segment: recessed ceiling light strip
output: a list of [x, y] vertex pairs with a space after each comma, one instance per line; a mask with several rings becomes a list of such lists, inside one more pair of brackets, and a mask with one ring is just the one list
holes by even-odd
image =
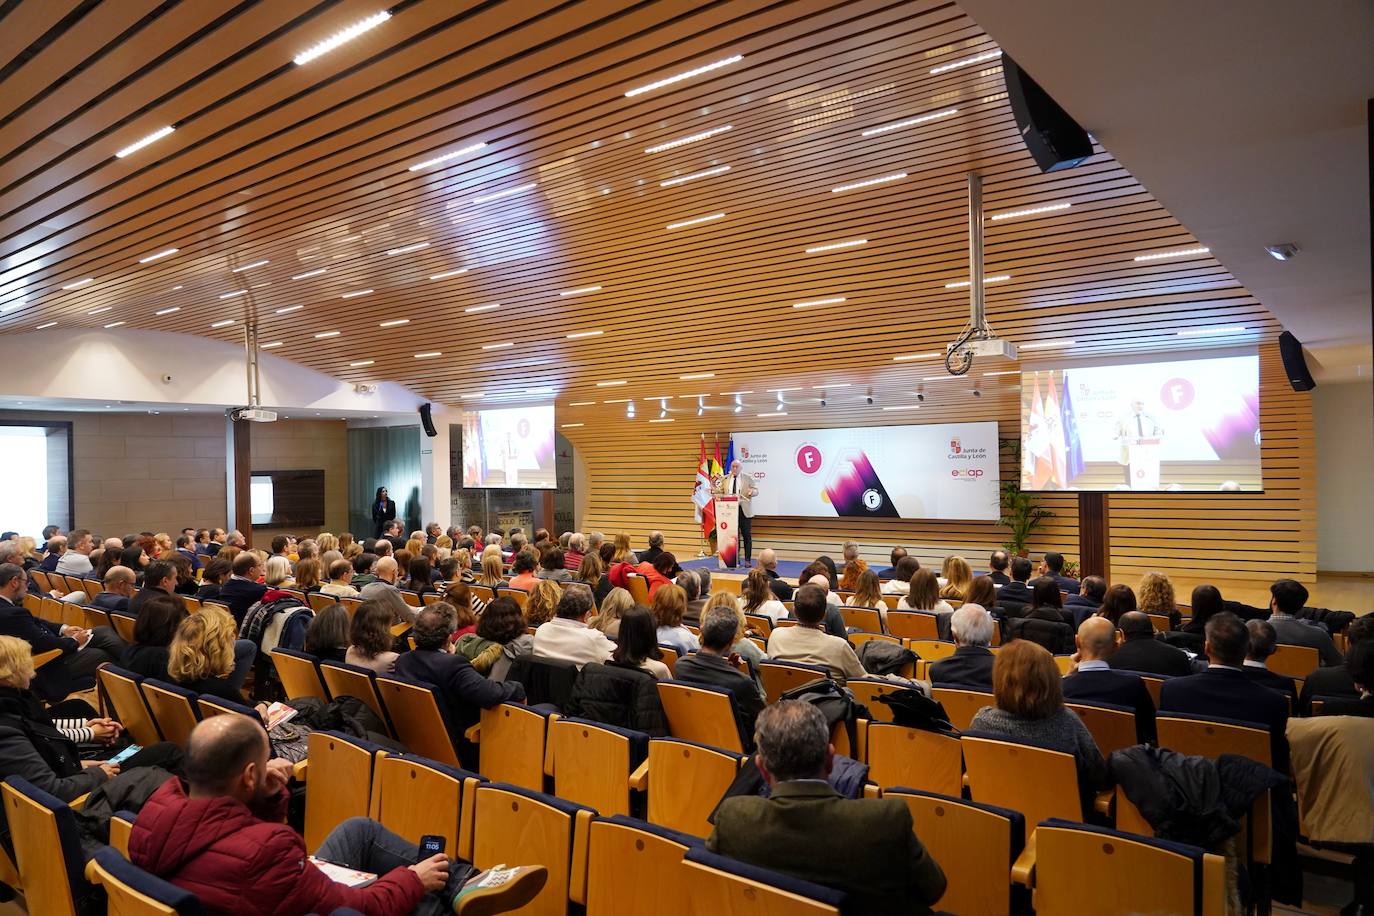
[[666, 78], [624, 92], [625, 97], [630, 98], [692, 78], [733, 64], [742, 60], [743, 55], [736, 54]]

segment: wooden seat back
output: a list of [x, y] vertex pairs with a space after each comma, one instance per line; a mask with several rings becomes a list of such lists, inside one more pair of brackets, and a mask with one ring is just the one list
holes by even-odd
[[977, 711], [985, 706], [995, 706], [995, 699], [991, 692], [980, 691], [958, 687], [932, 687], [931, 696], [941, 703], [952, 725], [961, 731], [968, 730]]
[[545, 886], [532, 902], [519, 911], [526, 916], [567, 916], [570, 900], [576, 903], [585, 900], [587, 835], [594, 812], [565, 800], [503, 784], [485, 784], [477, 786], [474, 822], [473, 864], [480, 869], [503, 863], [531, 862], [543, 864], [549, 870]]
[[869, 633], [881, 634], [885, 632], [883, 626], [881, 613], [876, 609], [865, 607], [841, 606], [839, 609], [846, 627], [853, 628]]
[[649, 741], [649, 790], [647, 820], [652, 823], [703, 838], [709, 836], [713, 828], [708, 818], [735, 778], [745, 758], [738, 754], [674, 738], [656, 738]]
[[1073, 755], [998, 739], [970, 737], [961, 738], [970, 794], [975, 801], [1021, 812], [1025, 816], [1028, 830], [1034, 825], [1051, 818], [1081, 821], [1084, 815], [1078, 789], [1077, 771]]
[[726, 692], [673, 681], [657, 684], [660, 699], [671, 735], [676, 738], [717, 748], [737, 754], [744, 753], [744, 746], [735, 714], [735, 707], [731, 696]]
[[134, 673], [106, 664], [97, 669], [97, 683], [113, 710], [114, 716], [123, 726], [131, 739], [140, 746], [148, 747], [162, 739], [139, 686], [141, 678]]
[[438, 835], [446, 838], [445, 848], [460, 858], [470, 859], [476, 786], [484, 780], [476, 774], [447, 767], [430, 760], [381, 752], [374, 760], [369, 816], [399, 836], [416, 839], [425, 835]]
[[866, 761], [869, 766], [869, 780], [883, 789], [898, 786], [958, 797], [962, 791], [963, 767], [962, 745], [959, 738], [930, 731], [887, 723], [871, 722], [866, 730]]
[[275, 649], [269, 654], [288, 699], [309, 696], [328, 702], [330, 695], [313, 658], [303, 653], [280, 649]]
[[874, 722], [891, 722], [893, 717], [892, 709], [885, 703], [879, 701], [878, 697], [905, 689], [910, 685], [888, 680], [875, 678], [855, 678], [847, 681], [847, 686], [857, 701], [868, 707], [870, 720]]
[[687, 884], [682, 859], [689, 846], [677, 838], [626, 818], [597, 818], [591, 822], [589, 830], [587, 877], [587, 913], [597, 916], [643, 916], [646, 901], [652, 900], [654, 916], [692, 916], [692, 887]]
[[1316, 647], [1282, 644], [1278, 644], [1274, 653], [1266, 661], [1270, 670], [1278, 674], [1301, 679], [1309, 677], [1320, 665], [1320, 656]]
[[439, 705], [441, 701], [431, 686], [411, 683], [390, 677], [379, 676], [374, 679], [374, 685], [385, 709], [397, 740], [412, 752], [449, 766], [461, 766]]
[[329, 661], [322, 661], [319, 666], [320, 674], [331, 697], [352, 696], [362, 701], [385, 722], [387, 718], [375, 687], [375, 675], [371, 670], [347, 664]]
[[17, 870], [28, 912], [45, 916], [76, 916], [78, 898], [84, 896], [85, 887], [83, 875], [84, 861], [74, 814], [68, 805], [17, 776], [9, 776], [0, 787]]
[[479, 742], [480, 769], [483, 775], [495, 782], [501, 782], [540, 792], [544, 785], [544, 762], [546, 756], [549, 718], [547, 714], [532, 710], [521, 704], [503, 703], [481, 711], [480, 715]]
[[764, 687], [768, 703], [776, 703], [786, 691], [816, 679], [829, 677], [829, 670], [821, 666], [788, 662], [764, 660], [758, 664], [758, 671]]
[[373, 745], [332, 732], [316, 731], [309, 734], [304, 837], [307, 852], [313, 853], [335, 827], [349, 818], [369, 815], [375, 759], [378, 749]]
[[192, 730], [200, 720], [195, 702], [196, 695], [192, 692], [173, 684], [145, 678], [139, 685], [149, 709], [163, 739], [184, 748]]
[[549, 725], [549, 738], [555, 793], [560, 798], [590, 807], [603, 815], [629, 815], [631, 811], [630, 775], [647, 756], [648, 735], [577, 719], [556, 718]]
[[887, 615], [887, 633], [905, 639], [939, 641], [938, 617], [933, 613], [912, 611], [890, 610]]
[[1223, 753], [1241, 754], [1268, 766], [1272, 766], [1271, 738], [1267, 729], [1197, 716], [1159, 715], [1156, 721], [1159, 746], [1188, 755], [1202, 756], [1215, 761]]
[[1138, 736], [1135, 711], [1124, 707], [1115, 707], [1104, 704], [1082, 703], [1067, 703], [1068, 708], [1077, 714], [1092, 735], [1103, 756], [1107, 758], [1113, 751], [1136, 745]]

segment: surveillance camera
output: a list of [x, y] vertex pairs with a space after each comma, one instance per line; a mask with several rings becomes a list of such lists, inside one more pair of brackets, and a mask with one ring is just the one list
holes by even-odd
[[173, 376], [170, 374], [163, 374], [161, 377], [162, 382], [165, 384], [171, 384], [173, 381]]
[[916, 396], [918, 402], [924, 402], [926, 396], [922, 393], [918, 393]]
[[871, 406], [874, 402], [874, 400], [872, 396], [867, 396], [866, 399], [866, 403]]
[[975, 398], [981, 398], [982, 394], [981, 390], [975, 389], [972, 393]]
[[820, 400], [820, 404], [822, 407], [827, 406], [827, 401], [824, 397]]

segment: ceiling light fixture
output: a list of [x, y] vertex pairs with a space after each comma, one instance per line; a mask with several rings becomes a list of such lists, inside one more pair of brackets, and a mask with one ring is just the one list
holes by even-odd
[[1073, 346], [1077, 343], [1074, 340], [1054, 340], [1045, 342], [1017, 344], [1019, 350], [1058, 349]]
[[290, 313], [304, 309], [303, 305], [299, 304], [281, 308], [275, 310], [275, 314], [281, 315]]
[[221, 294], [218, 298], [222, 300], [238, 296], [243, 295], [248, 291], [245, 290], [238, 290], [223, 294]]
[[920, 409], [921, 405], [918, 404], [914, 405], [895, 405], [883, 406], [881, 409], [885, 411], [900, 411]]
[[1158, 260], [1207, 254], [1210, 249], [1205, 247], [1192, 248], [1137, 256], [1132, 259], [1136, 262], [1145, 262]]
[[327, 273], [328, 269], [326, 268], [321, 268], [312, 270], [299, 275], [295, 275], [290, 278], [293, 280], [301, 280], [315, 276], [321, 275]]
[[942, 354], [938, 352], [931, 352], [927, 353], [922, 353], [893, 356], [893, 362], [901, 362], [925, 360], [939, 358]]
[[472, 204], [479, 204], [515, 195], [534, 188], [537, 186], [537, 182], [531, 182], [526, 184], [520, 185], [487, 195], [483, 195], [472, 198]]
[[998, 59], [1003, 52], [999, 49], [987, 52], [935, 67], [930, 70], [930, 75], [936, 75], [966, 66]]
[[1220, 327], [1215, 327], [1191, 329], [1177, 332], [1177, 336], [1182, 337], [1196, 337], [1203, 336], [1237, 334], [1246, 332], [1248, 329], [1243, 326], [1224, 326]]
[[948, 108], [933, 113], [902, 121], [888, 124], [862, 131], [861, 136], [865, 138], [886, 133], [900, 129], [919, 125], [953, 115], [958, 113], [959, 109], [955, 108]]
[[374, 289], [365, 289], [346, 293], [341, 295], [341, 299], [349, 299], [373, 293]]
[[93, 282], [95, 278], [85, 278], [62, 287], [62, 290], [73, 290], [87, 285]]
[[1019, 374], [1021, 370], [1017, 369], [1006, 370], [987, 372], [982, 373], [984, 377], [992, 377], [1008, 375], [1015, 375]]
[[668, 423], [675, 422], [675, 418], [669, 418], [659, 417], [661, 418], [650, 419], [649, 422], [652, 423]]
[[116, 157], [120, 158], [124, 158], [158, 140], [169, 135], [174, 132], [175, 128], [171, 126], [165, 126], [122, 149], [115, 153]]
[[172, 286], [172, 291], [176, 291], [180, 290], [184, 288], [183, 285], [177, 285], [173, 287]]
[[1292, 259], [1301, 250], [1295, 243], [1285, 243], [1276, 245], [1265, 246], [1265, 251], [1272, 257], [1279, 261], [1286, 261]]
[[468, 267], [445, 272], [429, 276], [430, 281], [440, 280], [464, 274], [468, 272]]
[[583, 401], [581, 402], [572, 402], [566, 406], [571, 407], [592, 406], [598, 402], [592, 401]]
[[283, 341], [275, 341], [259, 345], [259, 349], [264, 350], [277, 348], [283, 345]]
[[349, 367], [364, 367], [374, 365], [376, 360], [369, 359], [367, 360], [354, 361], [349, 363]]
[[600, 291], [603, 286], [597, 285], [561, 291], [558, 293], [562, 297], [566, 297], [595, 292]]
[[236, 273], [242, 272], [247, 270], [266, 265], [271, 262], [267, 259], [263, 259], [232, 269], [231, 272]]
[[722, 396], [732, 396], [739, 397], [746, 395], [753, 394], [754, 390], [741, 390], [743, 391], [721, 392]]
[[689, 380], [706, 379], [715, 377], [715, 372], [704, 372], [702, 373], [696, 373], [679, 375], [679, 380]]
[[412, 172], [442, 163], [482, 149], [488, 145], [484, 142], [479, 142], [449, 153], [412, 165], [407, 170]]
[[902, 172], [892, 174], [849, 184], [838, 186], [831, 189], [831, 193], [838, 193], [886, 183], [906, 178], [908, 173]]
[[988, 218], [992, 221], [998, 221], [1069, 209], [1073, 204], [1065, 202], [995, 214]]
[[669, 187], [678, 185], [698, 179], [722, 174], [731, 170], [731, 166], [727, 165], [723, 165], [718, 167], [686, 175], [679, 176], [669, 179], [660, 182], [660, 187]]
[[138, 263], [142, 264], [151, 263], [179, 252], [180, 248], [171, 248], [140, 259]]
[[794, 386], [792, 387], [787, 387], [772, 389], [766, 389], [766, 391], [772, 392], [780, 394], [786, 392], [803, 390], [803, 387], [799, 386]]
[[427, 240], [402, 247], [388, 250], [384, 253], [388, 256], [395, 256], [425, 249], [431, 245]]
[[492, 350], [510, 348], [514, 346], [514, 342], [503, 342], [491, 344], [482, 345], [481, 350]]
[[395, 319], [393, 320], [386, 321], [378, 323], [380, 328], [387, 328], [401, 326], [409, 323], [411, 319]]
[[171, 307], [155, 311], [155, 316], [162, 316], [174, 313], [180, 311], [180, 307]]
[[226, 327], [234, 324], [236, 322], [232, 319], [226, 319], [211, 324], [210, 327], [214, 329]]
[[844, 297], [836, 297], [832, 298], [820, 299], [793, 303], [792, 308], [799, 309], [814, 306], [836, 304], [841, 304], [848, 300]]
[[86, 314], [91, 315], [95, 315], [104, 313], [112, 310], [113, 306], [104, 306], [89, 310]]
[[336, 330], [332, 331], [322, 332], [314, 334], [315, 339], [322, 339], [336, 337], [340, 335], [341, 331]]
[[668, 224], [665, 229], [673, 230], [718, 220], [724, 218], [726, 214], [722, 212], [674, 223]]
[[109, 329], [116, 328], [122, 326], [127, 323], [124, 321], [117, 321], [112, 323], [106, 324], [104, 326], [105, 329]]
[[706, 73], [734, 64], [741, 60], [743, 55], [736, 54], [732, 56], [683, 72], [625, 92], [625, 97], [632, 97], [664, 87]]
[[390, 12], [383, 10], [353, 24], [311, 47], [294, 58], [295, 65], [303, 65], [358, 37], [392, 18]]
[[646, 148], [644, 153], [651, 154], [664, 151], [708, 139], [728, 131], [732, 129], [732, 125], [724, 125], [712, 129]]
[[[987, 284], [1006, 281], [1013, 277], [1010, 275], [996, 275], [994, 276], [985, 276], [983, 282]], [[965, 280], [943, 284], [945, 289], [965, 288], [971, 285], [971, 281]]]
[[565, 339], [579, 339], [598, 336], [602, 335], [605, 332], [601, 330], [594, 330], [592, 331], [576, 332], [567, 334]]
[[605, 404], [631, 403], [634, 398], [619, 398], [617, 399], [607, 399], [602, 402]]
[[768, 417], [788, 416], [787, 411], [774, 411], [770, 412], [758, 413], [757, 416], [761, 418]]
[[602, 381], [596, 383], [596, 387], [614, 387], [626, 385], [628, 380], [612, 380], [610, 381]]
[[585, 425], [584, 423], [579, 422], [575, 423], [566, 423], [560, 424], [560, 428], [572, 428], [581, 427]]
[[812, 386], [812, 390], [838, 389], [843, 388], [851, 387], [851, 383], [841, 383], [837, 384], [833, 384]]
[[48, 322], [40, 325], [35, 328], [38, 330], [42, 330], [57, 326], [57, 322], [53, 322]]
[[428, 351], [414, 354], [414, 359], [425, 359], [443, 356], [442, 352], [438, 351]]
[[868, 240], [866, 239], [856, 239], [852, 240], [822, 245], [805, 249], [805, 253], [811, 254], [844, 249], [866, 245]]

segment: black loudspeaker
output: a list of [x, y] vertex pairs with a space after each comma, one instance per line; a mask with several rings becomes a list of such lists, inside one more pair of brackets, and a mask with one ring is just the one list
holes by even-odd
[[1021, 138], [1043, 173], [1075, 167], [1092, 155], [1092, 143], [1086, 131], [1004, 52], [1001, 60], [1006, 88]]
[[1309, 391], [1316, 387], [1316, 382], [1307, 367], [1301, 343], [1291, 332], [1283, 331], [1279, 338], [1279, 348], [1286, 374], [1294, 391]]
[[418, 411], [423, 429], [426, 435], [432, 438], [437, 436], [437, 431], [432, 420], [431, 403], [424, 403], [418, 409]]

